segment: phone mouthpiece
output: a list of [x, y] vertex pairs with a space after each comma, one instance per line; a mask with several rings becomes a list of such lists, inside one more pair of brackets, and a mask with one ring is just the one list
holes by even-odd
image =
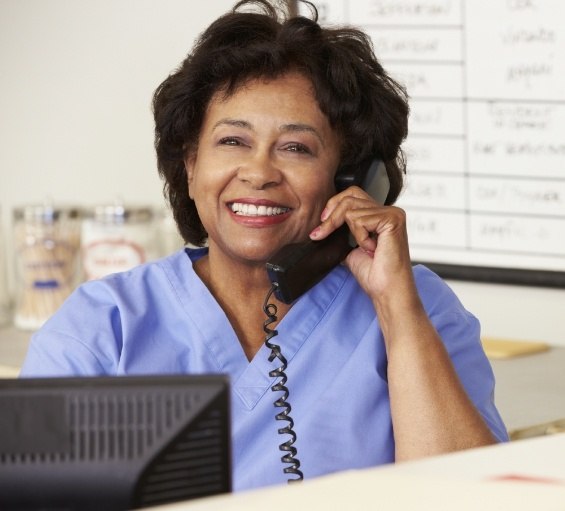
[[349, 241], [349, 229], [344, 225], [325, 239], [317, 241], [308, 240], [302, 243], [295, 243], [284, 246], [266, 265], [269, 278], [272, 284], [276, 286], [274, 293], [277, 299], [284, 303], [289, 304], [294, 301], [323, 278], [338, 264], [343, 261], [352, 248]]

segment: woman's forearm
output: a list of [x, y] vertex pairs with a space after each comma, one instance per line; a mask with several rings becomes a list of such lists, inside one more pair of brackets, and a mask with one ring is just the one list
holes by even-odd
[[397, 460], [406, 460], [491, 444], [496, 441], [486, 424], [468, 396], [461, 384], [442, 341], [418, 300], [412, 299], [409, 307], [399, 309], [380, 304], [379, 311], [387, 348], [389, 391]]

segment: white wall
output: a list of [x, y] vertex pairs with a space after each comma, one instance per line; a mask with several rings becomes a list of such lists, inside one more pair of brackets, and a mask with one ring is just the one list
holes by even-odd
[[467, 308], [480, 318], [484, 336], [527, 341], [540, 341], [552, 344], [565, 346], [565, 290], [505, 285], [498, 285], [450, 281], [448, 283], [457, 294]]
[[1, 175], [0, 202], [5, 216], [16, 203], [41, 201], [47, 197], [60, 201], [106, 201], [120, 195], [132, 201], [160, 202], [162, 198], [154, 162], [150, 102], [153, 90], [183, 59], [196, 36], [210, 20], [225, 10], [233, 2], [226, 0], [196, 3], [185, 0], [0, 0], [0, 131], [0, 167]]
[[[10, 217], [13, 206], [50, 199], [57, 202], [90, 205], [120, 198], [129, 203], [163, 204], [161, 185], [155, 169], [150, 101], [154, 89], [183, 59], [197, 34], [214, 18], [232, 6], [232, 0], [197, 2], [186, 0], [0, 0], [0, 201], [3, 229], [3, 246], [10, 250]], [[565, 345], [565, 290], [555, 290], [456, 282], [450, 282], [466, 306], [482, 319], [484, 335], [548, 342]]]

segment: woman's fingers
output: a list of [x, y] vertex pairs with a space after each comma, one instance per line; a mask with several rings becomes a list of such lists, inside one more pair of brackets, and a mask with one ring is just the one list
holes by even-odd
[[376, 247], [376, 237], [390, 222], [387, 218], [392, 213], [391, 209], [397, 209], [379, 205], [365, 191], [358, 187], [351, 187], [343, 192], [331, 198], [328, 202], [321, 217], [322, 223], [309, 235], [313, 239], [323, 239], [345, 223], [349, 228], [358, 245], [365, 250], [372, 252]]

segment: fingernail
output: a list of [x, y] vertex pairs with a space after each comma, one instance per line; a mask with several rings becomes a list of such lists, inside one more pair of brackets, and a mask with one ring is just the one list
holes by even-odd
[[328, 215], [328, 208], [324, 208], [324, 209], [321, 214], [321, 221], [325, 221], [327, 219]]
[[319, 236], [321, 228], [319, 226], [312, 230], [309, 236], [311, 237], [309, 238], [316, 238]]

